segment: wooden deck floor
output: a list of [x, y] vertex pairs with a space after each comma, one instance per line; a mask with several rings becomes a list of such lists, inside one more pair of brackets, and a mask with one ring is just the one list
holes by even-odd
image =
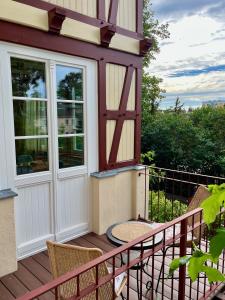
[[[0, 278], [0, 300], [13, 300], [29, 291], [34, 289], [48, 282], [52, 279], [47, 251], [45, 251], [30, 257], [19, 261], [18, 267], [18, 271], [10, 275]], [[105, 235], [99, 236], [93, 233], [82, 236], [68, 243], [86, 247], [96, 247], [101, 248], [104, 252], [108, 252], [114, 248], [114, 247], [107, 239]], [[173, 286], [171, 287], [172, 281], [169, 279], [164, 281], [163, 288], [164, 291], [162, 296], [162, 284], [160, 282], [159, 293], [154, 299], [171, 299], [178, 299], [178, 280], [174, 280]], [[189, 280], [187, 281], [186, 290], [186, 299], [194, 299], [192, 300], [200, 299], [204, 292], [204, 281], [203, 279], [198, 282], [200, 283], [190, 284]], [[137, 294], [136, 270], [130, 270], [130, 300], [134, 300], [138, 299]], [[162, 257], [159, 256], [154, 258], [154, 284], [156, 287], [156, 284], [161, 264]], [[40, 300], [54, 300], [54, 294], [50, 292], [40, 298]], [[143, 276], [143, 289], [145, 292], [145, 285], [149, 278], [145, 273]], [[167, 272], [170, 259], [168, 257], [165, 263], [165, 272]], [[152, 270], [151, 266], [152, 262], [150, 258], [149, 267], [150, 274]], [[146, 299], [151, 299], [150, 295], [146, 295]], [[116, 263], [120, 263], [119, 258]], [[198, 289], [200, 293], [196, 293]], [[126, 298], [126, 290], [124, 294]]]

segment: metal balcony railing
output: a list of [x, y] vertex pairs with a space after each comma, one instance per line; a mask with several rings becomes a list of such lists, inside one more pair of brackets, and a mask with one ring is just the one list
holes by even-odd
[[[207, 176], [153, 167], [146, 167], [145, 170], [140, 172], [140, 176], [145, 176], [145, 187], [150, 187], [149, 198], [146, 191], [144, 201], [149, 201], [149, 220], [160, 223], [158, 227], [152, 230], [148, 233], [137, 239], [111, 251], [92, 261], [25, 295], [19, 298], [19, 300], [27, 300], [36, 299], [52, 290], [57, 300], [57, 293], [64, 284], [72, 279], [76, 279], [78, 283], [82, 280], [83, 275], [91, 269], [95, 269], [96, 278], [93, 282], [86, 285], [82, 284], [83, 290], [77, 283], [77, 289], [71, 300], [86, 299], [90, 299], [85, 297], [95, 294], [94, 299], [103, 300], [100, 295], [100, 289], [109, 282], [112, 282], [112, 290], [115, 291], [115, 278], [119, 275], [125, 272], [127, 277], [127, 283], [123, 293], [125, 299], [173, 299], [184, 300], [188, 299], [199, 300], [208, 299], [216, 290], [220, 285], [220, 283], [209, 283], [204, 273], [199, 276], [195, 283], [188, 276], [186, 266], [182, 266], [170, 277], [168, 277], [169, 263], [178, 256], [190, 255], [192, 252], [192, 241], [202, 250], [207, 251], [209, 247], [209, 231], [207, 230], [202, 217], [202, 209], [198, 208], [188, 213], [184, 213], [187, 206], [199, 184], [207, 185], [215, 183], [219, 184], [225, 182], [225, 178], [209, 177]], [[99, 265], [106, 262], [111, 267], [112, 271], [109, 275], [101, 277], [98, 271]], [[223, 253], [215, 267], [223, 273], [225, 265], [225, 257]], [[218, 223], [224, 227], [224, 212], [221, 211], [218, 217]], [[151, 240], [153, 246], [147, 250], [144, 249], [144, 242]], [[138, 293], [133, 294], [136, 277], [139, 288]], [[159, 234], [161, 238], [160, 242], [156, 244]], [[139, 250], [132, 250], [138, 246]], [[121, 264], [121, 257], [125, 257], [122, 262]], [[139, 265], [139, 270], [134, 269]]]

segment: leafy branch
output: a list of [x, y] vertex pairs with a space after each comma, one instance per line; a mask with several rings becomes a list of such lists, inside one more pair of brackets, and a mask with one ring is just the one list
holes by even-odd
[[[209, 252], [207, 253], [201, 250], [193, 243], [193, 251], [192, 255], [178, 258], [173, 260], [170, 265], [169, 276], [171, 276], [180, 266], [187, 265], [188, 274], [193, 282], [197, 279], [200, 273], [205, 273], [210, 283], [211, 282], [221, 282], [225, 280], [225, 277], [218, 269], [208, 266], [208, 264], [212, 265], [218, 263], [219, 258], [225, 248], [225, 228], [222, 227], [216, 230], [216, 234], [210, 239]], [[203, 208], [203, 218], [209, 229], [215, 221], [222, 208], [225, 208], [225, 183], [220, 185], [209, 185], [208, 188], [212, 195], [206, 199], [201, 205], [201, 208]]]

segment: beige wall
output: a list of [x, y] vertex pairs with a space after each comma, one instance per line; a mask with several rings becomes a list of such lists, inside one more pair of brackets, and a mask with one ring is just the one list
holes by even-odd
[[131, 31], [136, 31], [136, 0], [119, 0], [118, 12], [117, 21], [117, 25], [123, 28], [127, 29]]
[[[119, 0], [118, 11], [117, 20], [116, 25], [117, 25], [125, 29], [136, 32], [136, 0]], [[105, 0], [106, 20], [108, 20], [109, 15], [110, 1], [111, 0]]]
[[124, 121], [121, 137], [119, 147], [117, 158], [117, 162], [128, 161], [134, 159], [134, 134], [135, 122], [132, 120], [126, 120], [128, 121]]
[[10, 198], [6, 199], [0, 200], [0, 277], [13, 272], [17, 269], [16, 250], [15, 234], [14, 213], [14, 202], [13, 198]]
[[139, 176], [140, 170], [129, 170], [117, 174], [113, 176], [103, 178], [99, 178], [93, 177], [92, 180], [93, 208], [93, 231], [98, 234], [102, 234], [106, 232], [107, 228], [111, 225], [118, 222], [126, 221], [132, 218], [137, 218], [139, 214], [144, 217], [145, 206], [148, 202], [148, 199], [145, 204], [145, 184], [144, 175]]
[[[4, 0], [0, 2], [0, 19], [24, 25], [29, 27], [33, 27], [44, 31], [48, 31], [48, 11], [40, 9], [11, 0]], [[78, 39], [97, 44], [100, 44], [100, 29], [94, 26], [83, 23], [70, 18], [66, 18], [63, 24], [61, 32], [62, 35], [73, 38]], [[130, 53], [139, 54], [139, 41], [133, 38], [127, 37], [120, 34], [115, 34], [110, 45], [111, 48], [116, 49], [122, 50]], [[93, 0], [85, 0], [86, 5], [87, 4], [92, 1]], [[59, 3], [58, 1], [54, 0], [54, 1]], [[92, 8], [88, 6], [90, 10]]]
[[116, 121], [114, 120], [108, 120], [106, 124], [106, 153], [107, 161], [108, 163], [110, 153], [111, 151], [113, 137], [115, 129], [116, 123]]
[[[120, 141], [117, 158], [117, 162], [128, 161], [134, 159], [134, 141], [135, 131], [134, 133], [135, 126], [135, 122], [132, 120], [126, 120], [128, 121], [124, 121]], [[106, 153], [107, 161], [109, 160], [110, 152], [111, 152], [112, 142], [115, 130], [116, 125], [116, 121], [114, 120], [109, 120], [107, 121], [106, 130]]]
[[107, 109], [110, 110], [118, 110], [119, 108], [120, 100], [122, 92], [125, 76], [126, 71], [126, 67], [114, 64], [108, 64], [110, 63], [106, 64], [106, 101]]
[[[108, 63], [107, 65], [106, 63], [106, 101], [107, 109], [110, 110], [118, 110], [122, 93], [124, 82], [126, 70], [126, 67], [114, 64], [112, 64]], [[135, 110], [135, 100], [136, 96], [135, 93], [136, 75], [136, 71], [135, 73], [134, 71], [131, 85], [128, 102], [127, 106], [127, 110], [131, 111]]]
[[96, 18], [97, 16], [97, 5], [96, 0], [45, 0], [45, 2], [49, 2], [63, 7], [80, 13], [88, 16]]

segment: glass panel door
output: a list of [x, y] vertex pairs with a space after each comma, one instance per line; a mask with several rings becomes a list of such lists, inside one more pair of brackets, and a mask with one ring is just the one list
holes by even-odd
[[84, 110], [83, 87], [83, 69], [74, 67], [58, 65], [56, 67], [57, 102], [58, 133], [59, 168], [61, 169], [85, 165], [84, 164], [84, 140], [85, 136], [84, 131]]
[[11, 57], [12, 90], [13, 98], [14, 119], [16, 158], [16, 169], [17, 175], [46, 171], [49, 170], [48, 139], [47, 103], [46, 78], [45, 63], [43, 62], [28, 60], [15, 57]]

